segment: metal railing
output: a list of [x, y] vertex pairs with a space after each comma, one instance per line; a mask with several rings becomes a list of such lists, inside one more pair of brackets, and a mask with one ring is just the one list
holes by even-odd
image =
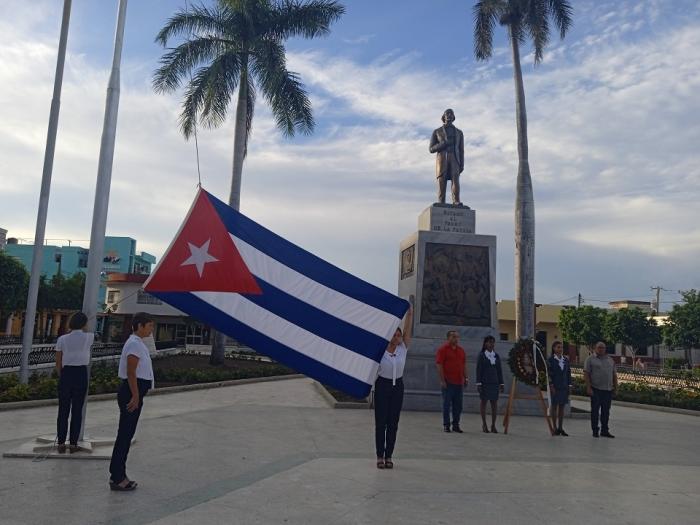
[[[696, 390], [700, 390], [700, 377], [691, 371], [683, 370], [671, 370], [659, 368], [649, 369], [634, 368], [627, 365], [617, 365], [616, 369], [619, 381], [640, 383], [665, 388], [680, 388]], [[572, 375], [576, 376], [583, 377], [583, 365], [577, 364], [571, 364]]]
[[[32, 365], [51, 363], [55, 361], [55, 344], [42, 344], [38, 345], [33, 345], [29, 357], [29, 364]], [[22, 345], [10, 345], [0, 347], [0, 369], [20, 367], [22, 349]], [[95, 343], [92, 347], [92, 357], [101, 357], [121, 354], [120, 353], [124, 343]]]

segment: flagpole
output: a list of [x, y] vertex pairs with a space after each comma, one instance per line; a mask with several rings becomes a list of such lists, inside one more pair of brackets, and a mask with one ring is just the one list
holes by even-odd
[[22, 343], [22, 348], [20, 368], [20, 381], [23, 385], [28, 383], [28, 375], [29, 355], [31, 351], [33, 340], [38, 293], [43, 259], [43, 246], [45, 238], [45, 230], [56, 141], [57, 130], [60, 108], [60, 99], [62, 84], [72, 0], [64, 0], [55, 77], [50, 113], [43, 168], [33, 252]]
[[[101, 282], [101, 271], [103, 262], [105, 237], [115, 142], [120, 90], [120, 66], [123, 43], [123, 38], [126, 15], [127, 0], [119, 0], [116, 31], [115, 32], [113, 62], [108, 84], [100, 149], [90, 242], [88, 264], [83, 302], [83, 310], [88, 319], [88, 331], [95, 332], [98, 301], [98, 294]], [[83, 420], [80, 437], [81, 441], [84, 433], [87, 398], [83, 406]]]

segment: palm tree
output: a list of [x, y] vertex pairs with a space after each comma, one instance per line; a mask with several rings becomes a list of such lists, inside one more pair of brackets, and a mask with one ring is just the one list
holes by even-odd
[[475, 21], [474, 32], [474, 50], [477, 60], [487, 60], [492, 56], [494, 27], [498, 24], [507, 28], [512, 55], [516, 97], [516, 116], [518, 151], [518, 168], [515, 211], [515, 279], [516, 301], [516, 336], [520, 338], [534, 338], [534, 265], [535, 227], [534, 202], [528, 156], [527, 123], [524, 88], [520, 60], [520, 45], [531, 39], [534, 49], [534, 61], [536, 65], [542, 61], [544, 49], [550, 39], [550, 19], [559, 31], [560, 38], [564, 38], [572, 23], [573, 8], [567, 0], [481, 0], [474, 5], [473, 12]]
[[[155, 71], [153, 85], [156, 92], [170, 93], [187, 83], [179, 123], [182, 132], [187, 139], [195, 132], [197, 121], [210, 129], [221, 125], [226, 118], [230, 101], [237, 89], [232, 176], [229, 203], [234, 209], [239, 209], [243, 162], [246, 157], [257, 93], [261, 92], [269, 104], [278, 127], [285, 137], [293, 137], [297, 131], [308, 135], [313, 131], [314, 123], [310, 101], [298, 75], [287, 69], [284, 42], [291, 37], [312, 38], [328, 34], [332, 23], [339, 19], [346, 9], [335, 0], [217, 0], [212, 8], [201, 5], [181, 10], [171, 17], [157, 35], [156, 41], [164, 47], [174, 38], [183, 36], [184, 42], [166, 52], [160, 59], [160, 67]], [[221, 336], [214, 336], [211, 363], [223, 363], [223, 341]]]

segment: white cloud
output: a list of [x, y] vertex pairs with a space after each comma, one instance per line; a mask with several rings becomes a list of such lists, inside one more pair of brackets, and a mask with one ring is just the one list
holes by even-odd
[[[594, 2], [586, 16], [599, 18], [587, 36], [554, 44], [544, 63], [534, 70], [524, 64], [532, 166], [537, 210], [537, 292], [539, 301], [556, 300], [579, 292], [616, 295], [619, 291], [642, 290], [659, 282], [668, 287], [700, 287], [695, 263], [700, 256], [697, 202], [700, 196], [699, 123], [700, 24], [685, 22], [664, 33], [626, 42], [612, 29], [623, 24], [653, 23], [653, 10], [635, 14], [635, 2], [616, 3], [615, 14]], [[498, 297], [513, 297], [512, 221], [516, 164], [513, 88], [508, 52], [498, 54], [492, 64], [463, 64], [445, 71], [419, 54], [391, 51], [367, 65], [322, 52], [289, 54], [290, 68], [299, 72], [312, 93], [319, 129], [312, 138], [294, 141], [282, 140], [260, 96], [250, 150], [245, 166], [242, 210], [271, 229], [352, 272], [390, 290], [395, 290], [398, 241], [415, 230], [418, 213], [433, 201], [435, 160], [427, 151], [429, 135], [446, 106], [453, 107], [465, 135], [468, 160], [463, 184], [464, 200], [477, 210], [477, 230], [499, 236]], [[125, 58], [108, 230], [108, 234], [135, 236], [141, 249], [161, 255], [193, 198], [197, 179], [193, 142], [184, 142], [176, 128], [179, 99], [152, 94], [148, 81], [151, 65]], [[0, 127], [0, 172], [3, 202], [0, 223], [16, 237], [32, 237], [55, 60], [54, 38], [36, 38], [36, 27], [8, 22], [0, 29], [12, 31], [0, 51], [0, 103], [4, 109]], [[47, 236], [86, 239], [89, 233], [107, 76], [79, 55], [70, 54], [67, 62]], [[200, 132], [203, 184], [221, 198], [228, 196], [233, 130], [231, 121], [219, 130]], [[654, 1], [653, 8], [669, 9]]]

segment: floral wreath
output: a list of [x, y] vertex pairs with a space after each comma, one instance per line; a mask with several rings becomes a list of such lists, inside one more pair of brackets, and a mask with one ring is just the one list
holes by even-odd
[[510, 350], [507, 362], [514, 377], [519, 381], [532, 386], [539, 385], [541, 389], [546, 390], [547, 386], [546, 359], [540, 348], [537, 346], [533, 353], [534, 340], [530, 339], [520, 339], [515, 343], [514, 347]]

